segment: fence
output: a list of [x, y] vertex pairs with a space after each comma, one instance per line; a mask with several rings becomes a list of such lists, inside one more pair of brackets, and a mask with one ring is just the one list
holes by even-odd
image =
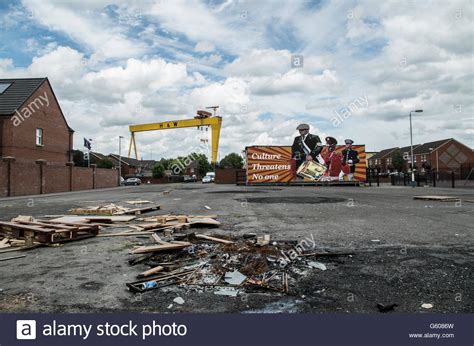
[[[415, 174], [415, 182], [416, 186], [446, 187], [456, 188], [457, 187], [474, 187], [474, 171], [472, 168], [469, 170], [449, 171], [433, 172], [425, 174]], [[395, 186], [411, 186], [411, 175], [408, 173], [403, 173], [400, 175], [391, 175], [391, 184]]]
[[97, 168], [91, 164], [91, 168], [77, 167], [71, 162], [64, 164], [48, 164], [45, 160], [27, 161], [18, 161], [13, 157], [3, 157], [0, 162], [0, 197], [17, 196], [41, 194], [102, 188], [113, 187], [118, 185], [118, 170]]

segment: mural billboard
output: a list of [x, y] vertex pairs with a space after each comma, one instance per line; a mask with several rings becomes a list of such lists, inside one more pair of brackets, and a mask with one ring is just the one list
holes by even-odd
[[[247, 184], [270, 183], [290, 183], [296, 181], [312, 182], [312, 180], [297, 176], [296, 171], [296, 162], [292, 158], [292, 151], [291, 146], [251, 146], [246, 148], [247, 180]], [[323, 164], [328, 167], [324, 175], [318, 181], [348, 181], [350, 177], [355, 181], [366, 181], [366, 162], [365, 145], [353, 145], [352, 148], [357, 154], [359, 162], [356, 163], [354, 168], [350, 169], [349, 165], [344, 164], [343, 151], [345, 148], [344, 144], [336, 146], [335, 154], [331, 155], [326, 146], [321, 153], [322, 160], [327, 160]]]

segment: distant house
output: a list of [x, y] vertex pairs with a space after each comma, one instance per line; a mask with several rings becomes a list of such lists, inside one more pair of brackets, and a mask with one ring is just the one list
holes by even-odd
[[369, 167], [369, 162], [370, 158], [371, 158], [378, 153], [376, 152], [367, 151], [365, 152], [366, 156], [366, 167]]
[[378, 170], [381, 172], [385, 172], [387, 169], [388, 164], [386, 160], [391, 159], [392, 155], [398, 148], [394, 147], [394, 148], [385, 149], [377, 153], [370, 158], [368, 160], [368, 164], [369, 168]]
[[425, 170], [444, 171], [453, 171], [457, 172], [462, 168], [460, 167], [470, 168], [474, 167], [474, 152], [471, 148], [452, 138], [425, 143], [417, 147], [414, 151], [414, 159], [415, 165], [420, 172], [424, 172]]
[[133, 177], [152, 177], [152, 170], [157, 161], [153, 160], [139, 160], [122, 156], [119, 158], [119, 155], [111, 154], [107, 157], [109, 157], [118, 169], [119, 161], [120, 159], [121, 165], [121, 173], [124, 178]]
[[191, 176], [195, 176], [194, 175], [199, 178], [199, 161], [197, 160], [193, 160], [185, 169], [185, 175]]
[[72, 160], [73, 136], [74, 131], [69, 126], [61, 109], [48, 78], [27, 78], [23, 79], [0, 79], [0, 157], [12, 156], [21, 161], [32, 161], [43, 159], [49, 162], [65, 163]]
[[[451, 171], [458, 172], [463, 169], [468, 170], [474, 167], [474, 152], [471, 148], [452, 138], [429, 142], [422, 144], [413, 144], [413, 156], [415, 169], [422, 174], [430, 171]], [[384, 149], [368, 159], [369, 164], [369, 168], [377, 169], [383, 173], [389, 173], [395, 171], [392, 164], [393, 156], [399, 150], [406, 163], [404, 166], [404, 171], [410, 171], [411, 167], [411, 146], [404, 146], [406, 147]]]

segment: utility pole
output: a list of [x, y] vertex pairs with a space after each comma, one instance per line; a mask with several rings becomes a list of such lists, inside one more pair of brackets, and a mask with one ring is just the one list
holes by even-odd
[[416, 110], [410, 111], [409, 115], [410, 123], [410, 133], [411, 153], [411, 184], [414, 189], [415, 186], [415, 179], [414, 166], [415, 168], [414, 161], [413, 147], [412, 128], [412, 112], [423, 112], [422, 108], [418, 110]]
[[119, 163], [118, 172], [119, 170], [118, 179], [118, 186], [121, 186], [121, 139], [125, 137], [121, 136], [119, 136]]

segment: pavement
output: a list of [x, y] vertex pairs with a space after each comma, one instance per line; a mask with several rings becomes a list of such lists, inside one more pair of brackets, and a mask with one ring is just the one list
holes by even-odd
[[[125, 200], [144, 199], [159, 203], [163, 209], [145, 215], [172, 214], [215, 214], [223, 225], [211, 232], [240, 238], [245, 233], [271, 234], [272, 240], [302, 240], [311, 237], [315, 240], [315, 251], [352, 251], [353, 255], [334, 258], [318, 258], [329, 270], [309, 269], [307, 273], [296, 278], [288, 294], [264, 291], [244, 293], [236, 297], [216, 296], [212, 289], [172, 286], [135, 295], [126, 289], [125, 283], [134, 281], [136, 274], [147, 269], [145, 265], [128, 266], [129, 250], [135, 246], [153, 243], [146, 236], [94, 238], [68, 243], [56, 248], [42, 247], [26, 251], [0, 254], [1, 258], [25, 253], [24, 258], [0, 262], [0, 312], [114, 312], [131, 311], [154, 312], [289, 312], [378, 312], [376, 304], [397, 304], [394, 312], [474, 312], [472, 295], [474, 258], [473, 229], [474, 193], [472, 189], [460, 189], [417, 187], [334, 187], [242, 186], [192, 183], [185, 184], [151, 185], [49, 195], [0, 199], [0, 220], [8, 220], [20, 214], [36, 216], [66, 213], [69, 208], [109, 203], [123, 204]], [[419, 201], [412, 198], [418, 195], [440, 195], [460, 197], [460, 202]], [[182, 297], [185, 304], [170, 306], [176, 297]], [[424, 303], [433, 304], [431, 309], [421, 308]]]

